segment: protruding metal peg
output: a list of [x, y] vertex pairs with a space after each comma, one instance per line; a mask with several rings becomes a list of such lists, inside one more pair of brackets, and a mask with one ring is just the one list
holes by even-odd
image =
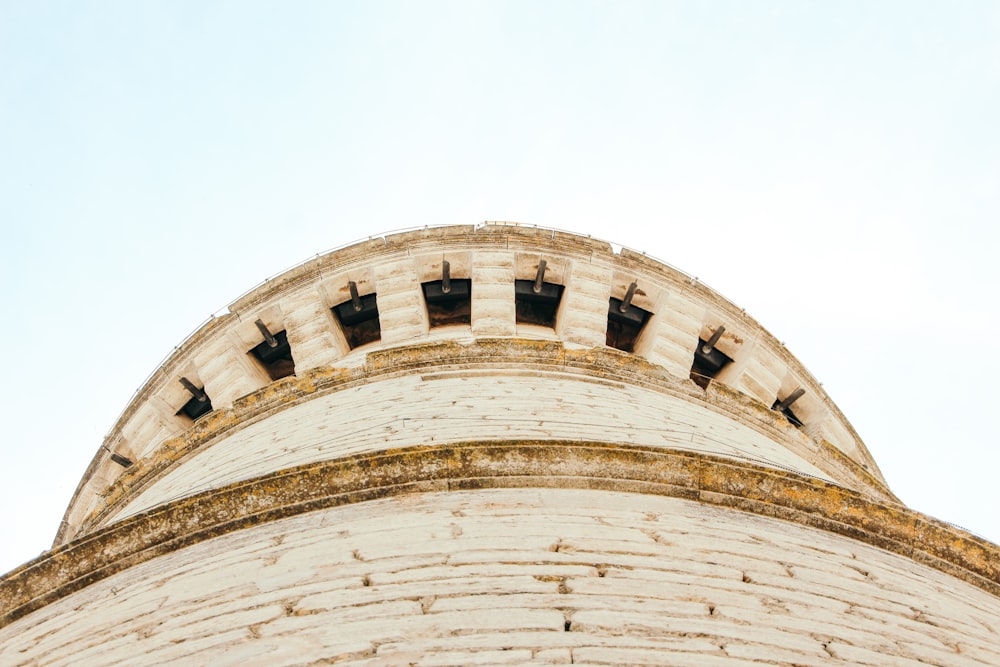
[[721, 324], [715, 331], [709, 339], [702, 347], [702, 353], [707, 355], [711, 353], [715, 346], [721, 338], [726, 328]]
[[354, 310], [359, 313], [363, 308], [362, 302], [355, 281], [349, 281], [348, 285]]
[[537, 294], [541, 292], [546, 268], [547, 264], [546, 260], [542, 259], [539, 262], [535, 280], [532, 288], [533, 292]]
[[805, 393], [804, 388], [798, 388], [789, 395], [782, 401], [775, 406], [775, 410], [782, 411], [789, 407]]
[[203, 390], [198, 388], [190, 381], [185, 377], [181, 377], [179, 381], [191, 394], [195, 398], [200, 402], [204, 402], [208, 400], [207, 394]]
[[126, 468], [130, 467], [134, 464], [131, 460], [124, 456], [114, 452], [111, 452], [110, 459], [114, 462]]
[[255, 322], [255, 324], [263, 336], [267, 344], [270, 348], [274, 348], [278, 346], [278, 341], [268, 329], [262, 320], [258, 318]]
[[620, 312], [624, 313], [627, 312], [633, 298], [637, 290], [637, 282], [633, 281], [629, 286], [624, 298], [619, 307]]
[[450, 263], [446, 260], [442, 260], [442, 293], [446, 294], [451, 291], [450, 272]]

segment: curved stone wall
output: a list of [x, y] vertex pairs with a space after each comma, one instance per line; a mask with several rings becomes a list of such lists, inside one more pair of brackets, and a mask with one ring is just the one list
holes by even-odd
[[315, 511], [234, 532], [171, 551], [94, 583], [0, 630], [0, 663], [12, 665], [133, 665], [140, 652], [143, 664], [284, 665], [350, 663], [368, 665], [569, 664], [780, 665], [1000, 665], [1000, 598], [905, 557], [819, 529], [685, 499], [583, 489], [493, 488], [405, 495]]
[[[648, 379], [644, 386], [628, 383], [621, 373], [576, 372], [567, 364], [516, 363], [517, 354], [499, 360], [495, 347], [481, 344], [460, 347], [462, 364], [445, 356], [443, 345], [411, 352], [409, 369], [384, 376], [369, 372], [366, 382], [340, 384], [327, 393], [314, 393], [306, 400], [296, 401], [258, 421], [241, 420], [242, 428], [229, 430], [192, 451], [189, 459], [181, 458], [141, 490], [133, 490], [125, 507], [101, 521], [100, 526], [180, 497], [279, 469], [354, 454], [427, 443], [442, 444], [480, 438], [573, 440], [585, 431], [588, 440], [658, 446], [732, 457], [824, 479], [832, 475], [844, 479], [842, 471], [827, 464], [826, 454], [785, 420], [769, 414], [756, 422], [742, 415], [746, 407], [713, 400], [679, 383], [657, 386]], [[533, 351], [565, 352], [556, 345], [535, 346]], [[470, 359], [478, 351], [485, 359], [470, 369]], [[411, 368], [421, 356], [427, 361], [417, 369]], [[503, 343], [504, 349], [517, 350], [518, 344]]]
[[[715, 337], [711, 347], [731, 361], [707, 385], [732, 391], [766, 412], [777, 402], [797, 397], [794, 406], [798, 434], [778, 438], [783, 448], [792, 443], [791, 454], [770, 452], [761, 459], [820, 475], [882, 498], [887, 492], [877, 466], [844, 417], [804, 367], [742, 310], [681, 272], [632, 251], [614, 252], [608, 243], [561, 232], [505, 225], [429, 229], [379, 238], [319, 257], [270, 281], [230, 305], [228, 313], [208, 323], [181, 346], [150, 379], [122, 415], [91, 464], [68, 509], [56, 543], [60, 544], [114, 516], [123, 516], [120, 496], [124, 490], [145, 488], [152, 479], [136, 486], [133, 467], [157, 468], [164, 451], [199, 438], [199, 424], [245, 405], [249, 397], [269, 393], [276, 371], [252, 355], [269, 334], [277, 334], [291, 351], [286, 371], [297, 381], [332, 372], [349, 377], [369, 367], [372, 354], [437, 342], [466, 344], [491, 340], [535, 340], [559, 343], [564, 351], [612, 351], [609, 300], [624, 301], [647, 319], [621, 354], [635, 358], [689, 389], [694, 403], [706, 392], [690, 379], [696, 350]], [[464, 324], [434, 316], [434, 306], [422, 285], [442, 280], [446, 261], [450, 280], [467, 281], [471, 291]], [[537, 279], [562, 291], [550, 326], [541, 326], [522, 313], [518, 281], [529, 283]], [[352, 288], [356, 297], [377, 301], [376, 340], [341, 321], [338, 306], [352, 302]], [[189, 410], [193, 391], [208, 400], [212, 411], [205, 415]]]
[[0, 578], [0, 664], [147, 664], [360, 664], [997, 665], [1000, 657], [1000, 547], [908, 509], [891, 494], [866, 448], [819, 384], [783, 346], [740, 309], [687, 275], [637, 253], [569, 233], [489, 224], [424, 230], [370, 240], [311, 260], [249, 292], [186, 340], [137, 393], [101, 447], [76, 490], [53, 550]]
[[[846, 488], [795, 474], [703, 454], [611, 443], [502, 440], [419, 447], [351, 456], [279, 471], [181, 499], [114, 523], [24, 565], [0, 579], [0, 625], [6, 624], [116, 573], [196, 543], [236, 531], [256, 532], [263, 524], [304, 513], [401, 494], [502, 487], [549, 489], [577, 488], [672, 496], [776, 518], [826, 531], [843, 539], [871, 544], [966, 581], [994, 594], [1000, 593], [1000, 548], [960, 530], [897, 505], [876, 502]], [[774, 551], [771, 556], [779, 561], [783, 554]]]

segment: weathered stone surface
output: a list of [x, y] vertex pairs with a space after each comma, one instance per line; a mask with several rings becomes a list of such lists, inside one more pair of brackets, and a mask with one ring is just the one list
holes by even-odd
[[[287, 409], [216, 440], [135, 494], [123, 510], [108, 520], [117, 520], [175, 498], [278, 469], [352, 454], [433, 442], [440, 444], [479, 437], [492, 439], [500, 432], [505, 438], [570, 440], [585, 427], [590, 440], [642, 444], [696, 451], [754, 461], [825, 478], [826, 473], [766, 435], [686, 399], [637, 387], [597, 383], [590, 379], [558, 373], [506, 374], [499, 368], [488, 377], [459, 370], [439, 375], [404, 375], [327, 394]], [[392, 414], [372, 414], [369, 405], [392, 405]]]
[[591, 347], [602, 346], [606, 340], [607, 313], [612, 271], [606, 268], [579, 261], [573, 262], [560, 309], [557, 328], [563, 340]]
[[708, 456], [646, 447], [597, 443], [503, 441], [418, 447], [344, 458], [282, 471], [184, 499], [123, 520], [15, 570], [0, 582], [0, 621], [8, 622], [98, 580], [183, 546], [300, 513], [407, 493], [449, 489], [520, 487], [604, 489], [688, 498], [723, 508], [731, 508], [819, 528], [911, 558], [996, 594], [1000, 591], [1000, 549], [949, 526], [929, 520], [900, 506], [878, 504], [850, 490], [808, 478]]
[[[354, 405], [342, 396], [331, 396], [332, 406], [340, 405], [362, 432], [345, 431], [355, 445], [342, 451], [363, 451], [366, 431], [371, 438], [369, 447], [412, 445], [410, 428], [419, 425], [417, 420], [405, 422], [407, 403], [416, 407], [412, 417], [431, 414], [468, 419], [474, 407], [482, 420], [526, 410], [544, 417], [541, 424], [526, 418], [524, 437], [562, 437], [576, 433], [577, 424], [591, 424], [607, 430], [609, 439], [618, 440], [623, 432], [634, 438], [641, 432], [654, 440], [636, 440], [760, 461], [781, 468], [818, 473], [807, 466], [816, 466], [824, 476], [882, 499], [892, 499], [880, 483], [844, 456], [830, 456], [832, 447], [820, 450], [777, 414], [741, 394], [713, 384], [707, 394], [632, 355], [609, 350], [568, 350], [554, 342], [481, 338], [473, 343], [447, 342], [382, 350], [367, 355], [366, 363], [354, 369], [323, 369], [278, 381], [238, 401], [231, 410], [219, 410], [204, 417], [181, 438], [171, 440], [127, 470], [104, 492], [98, 513], [85, 520], [82, 513], [76, 525], [99, 526], [154, 481], [198, 451], [209, 457], [224, 455], [226, 445], [213, 455], [206, 447], [244, 429], [263, 429], [264, 447], [255, 458], [243, 455], [217, 472], [225, 476], [248, 466], [276, 467], [331, 457], [330, 449], [310, 448], [309, 443], [336, 437], [337, 430], [324, 421], [325, 409], [307, 408], [299, 424], [281, 426], [304, 435], [312, 422], [324, 432], [289, 447], [289, 439], [255, 423], [265, 418], [289, 421], [279, 413], [330, 392], [348, 392], [353, 396], [364, 396], [364, 385], [379, 393], [386, 378], [415, 372], [390, 401], [399, 419], [377, 422], [390, 430], [382, 436], [365, 416], [371, 401]], [[480, 386], [484, 372], [497, 379], [514, 371], [526, 378], [546, 379], [518, 395], [516, 381], [505, 392], [511, 397], [506, 409], [491, 410], [507, 400], [493, 383]], [[467, 387], [445, 391], [441, 400], [426, 402], [425, 397], [438, 390], [429, 385], [419, 393], [406, 394], [406, 387], [417, 387], [425, 381], [459, 377], [468, 373]], [[448, 440], [448, 419], [424, 421], [425, 428], [442, 428], [441, 439]], [[618, 397], [622, 391], [639, 393], [627, 400], [638, 409], [620, 410]], [[453, 394], [468, 391], [482, 399], [451, 402]], [[608, 380], [611, 395], [594, 388], [594, 380]], [[494, 422], [481, 421], [482, 432], [492, 438]], [[468, 437], [470, 432], [458, 427], [458, 438]], [[553, 400], [538, 400], [558, 389]], [[641, 393], [646, 390], [662, 392], [665, 396]], [[198, 466], [184, 473], [199, 474]], [[509, 419], [504, 428], [513, 435]], [[308, 417], [312, 410], [320, 421]], [[445, 376], [430, 371], [449, 371]], [[391, 381], [384, 389], [391, 394]], [[569, 387], [563, 397], [560, 387]], [[729, 417], [714, 417], [713, 411]], [[574, 377], [580, 382], [567, 384]]]
[[[808, 414], [805, 432], [812, 438], [825, 440], [884, 488], [880, 473], [857, 435], [807, 371], [772, 337], [740, 309], [691, 278], [644, 255], [625, 250], [616, 256], [606, 242], [560, 232], [509, 225], [427, 229], [377, 238], [313, 259], [259, 286], [230, 305], [231, 314], [213, 318], [179, 347], [138, 393], [108, 437], [114, 443], [124, 438], [137, 458], [147, 456], [166, 439], [182, 436], [190, 424], [173, 416], [188, 398], [177, 379], [184, 375], [205, 377], [221, 408], [266, 383], [260, 369], [243, 357], [256, 338], [250, 325], [259, 316], [286, 329], [299, 378], [316, 369], [353, 369], [364, 364], [363, 352], [351, 352], [329, 308], [350, 298], [347, 283], [354, 280], [362, 293], [377, 293], [382, 311], [382, 340], [363, 349], [385, 348], [453, 336], [451, 331], [428, 329], [418, 283], [439, 278], [443, 257], [450, 257], [456, 277], [472, 278], [472, 332], [477, 336], [519, 336], [563, 339], [567, 344], [603, 347], [607, 322], [605, 304], [610, 295], [620, 296], [634, 278], [640, 285], [635, 304], [654, 311], [648, 334], [641, 336], [636, 352], [676, 377], [686, 379], [698, 331], [724, 323], [743, 340], [753, 339], [728, 373], [718, 379], [770, 407], [783, 379], [791, 375], [802, 379], [811, 401], [825, 408]], [[515, 324], [513, 282], [519, 271], [527, 278], [544, 256], [550, 265], [547, 277], [567, 286], [555, 331]], [[78, 489], [56, 543], [70, 539], [82, 526], [80, 519], [102, 503], [95, 500], [114, 479], [90, 480], [110, 451], [102, 448]], [[147, 431], [142, 407], [155, 404], [165, 430]], [[123, 436], [149, 432], [149, 440]], [[731, 343], [725, 336], [720, 348]]]
[[146, 665], [171, 663], [291, 665], [330, 660], [369, 665], [508, 664], [867, 665], [902, 664], [991, 665], [1000, 661], [995, 619], [1000, 618], [1000, 597], [895, 553], [807, 526], [677, 498], [571, 488], [554, 489], [510, 488], [401, 495], [304, 513], [190, 543], [90, 584], [0, 629], [0, 664], [133, 664], [138, 654]]
[[[53, 551], [0, 578], [0, 664], [152, 664], [274, 665], [365, 664], [988, 665], [1000, 664], [1000, 548], [904, 507], [893, 497], [858, 435], [804, 367], [751, 317], [696, 280], [641, 254], [573, 234], [490, 223], [484, 226], [421, 230], [377, 238], [316, 258], [252, 290], [182, 343], [137, 394], [103, 444], [75, 493]], [[515, 308], [515, 279], [533, 280], [545, 259], [545, 280], [565, 287], [552, 327], [535, 324], [526, 303]], [[609, 297], [622, 298], [633, 283], [632, 304], [652, 313], [627, 352], [606, 347]], [[421, 283], [441, 280], [445, 260], [454, 279], [471, 279], [471, 298], [432, 327]], [[257, 318], [273, 331], [287, 332], [295, 374], [264, 367], [247, 352], [261, 341]], [[697, 344], [725, 326], [716, 347], [734, 360], [703, 389], [688, 378]], [[364, 336], [329, 310], [351, 299], [351, 285], [377, 298], [379, 318], [363, 324]], [[193, 421], [177, 412], [189, 397], [179, 378], [206, 388], [215, 410]], [[794, 425], [770, 405], [802, 388]]]

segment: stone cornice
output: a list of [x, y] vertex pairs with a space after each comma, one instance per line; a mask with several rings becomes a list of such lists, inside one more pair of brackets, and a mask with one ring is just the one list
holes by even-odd
[[779, 519], [842, 535], [909, 558], [1000, 596], [1000, 548], [959, 529], [898, 505], [873, 501], [856, 492], [811, 478], [712, 456], [656, 448], [577, 441], [481, 441], [438, 446], [417, 447], [353, 456], [287, 469], [192, 496], [136, 515], [45, 554], [0, 578], [0, 627], [119, 571], [193, 544], [251, 526], [316, 510], [402, 494], [498, 487], [583, 488], [670, 496]]
[[813, 443], [808, 448], [802, 435], [775, 412], [746, 395], [714, 382], [706, 393], [689, 381], [680, 381], [661, 368], [638, 357], [609, 349], [572, 350], [557, 341], [499, 339], [478, 339], [469, 343], [439, 342], [371, 351], [363, 367], [348, 369], [318, 369], [271, 384], [235, 403], [232, 407], [208, 414], [186, 433], [165, 442], [153, 455], [135, 462], [104, 492], [104, 506], [81, 525], [80, 532], [95, 529], [126, 506], [136, 495], [195, 453], [222, 438], [276, 413], [322, 395], [394, 376], [423, 372], [486, 370], [493, 372], [506, 368], [525, 368], [542, 378], [550, 372], [573, 373], [581, 377], [626, 383], [679, 396], [737, 420], [762, 433], [849, 486], [855, 485], [877, 500], [897, 500], [873, 475], [826, 443]]

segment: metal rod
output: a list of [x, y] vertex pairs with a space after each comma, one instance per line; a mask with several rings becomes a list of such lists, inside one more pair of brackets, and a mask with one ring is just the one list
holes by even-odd
[[535, 280], [533, 287], [533, 292], [537, 294], [541, 292], [547, 263], [543, 258], [539, 262]]
[[111, 460], [116, 463], [126, 468], [130, 467], [134, 463], [126, 457], [116, 453], [112, 452], [110, 456]]
[[450, 277], [450, 263], [446, 260], [442, 260], [442, 292], [446, 294], [450, 292], [451, 288]]
[[702, 348], [702, 353], [707, 355], [711, 353], [717, 343], [721, 338], [725, 330], [725, 326], [720, 325], [705, 344]]
[[208, 399], [207, 395], [203, 390], [198, 388], [185, 377], [181, 377], [179, 381], [192, 395], [195, 398], [200, 402], [204, 402]]
[[258, 318], [255, 322], [255, 324], [263, 336], [269, 347], [273, 348], [277, 347], [278, 343], [275, 337], [271, 333], [261, 319]]
[[350, 280], [348, 285], [354, 310], [357, 312], [361, 311], [363, 307], [359, 294], [356, 283]]
[[637, 282], [633, 281], [629, 286], [624, 298], [619, 307], [619, 311], [623, 313], [627, 312], [633, 298], [637, 289]]
[[775, 409], [779, 411], [783, 411], [789, 407], [805, 393], [804, 388], [798, 388], [776, 406]]

